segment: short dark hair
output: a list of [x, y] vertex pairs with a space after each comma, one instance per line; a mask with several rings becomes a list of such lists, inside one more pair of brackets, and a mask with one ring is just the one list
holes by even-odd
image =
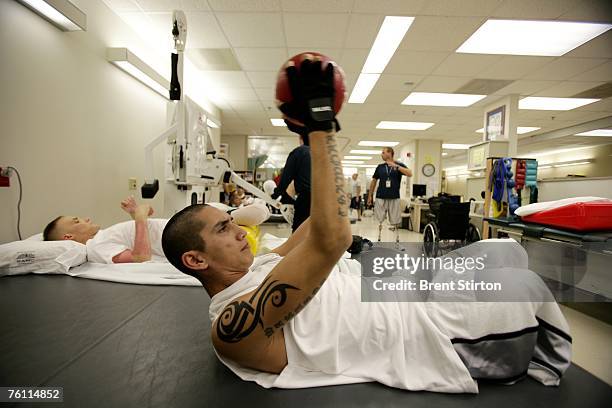
[[46, 241], [51, 241], [58, 240], [61, 238], [54, 237], [54, 235], [57, 231], [57, 225], [59, 221], [63, 216], [58, 216], [58, 217], [52, 220], [45, 228], [43, 232], [43, 240]]
[[163, 231], [162, 236], [162, 246], [164, 254], [170, 263], [182, 272], [189, 275], [194, 276], [194, 271], [183, 264], [182, 255], [186, 252], [193, 250], [205, 251], [205, 243], [199, 232], [204, 228], [205, 224], [202, 220], [194, 216], [200, 211], [209, 205], [206, 204], [196, 204], [187, 207], [180, 211], [170, 218]]
[[391, 147], [385, 147], [384, 149], [390, 152], [393, 157], [394, 155], [394, 149]]

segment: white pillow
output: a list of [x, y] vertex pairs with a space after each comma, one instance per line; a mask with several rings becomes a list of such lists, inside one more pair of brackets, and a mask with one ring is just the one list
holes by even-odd
[[44, 241], [43, 233], [40, 233], [33, 235], [25, 239], [27, 240], [40, 241]]
[[71, 240], [55, 241], [40, 241], [28, 239], [27, 240], [17, 241], [6, 244], [0, 245], [0, 276], [25, 274], [30, 273], [39, 273], [43, 274], [54, 273], [66, 273], [71, 267], [79, 265], [86, 262], [86, 246], [80, 243]]

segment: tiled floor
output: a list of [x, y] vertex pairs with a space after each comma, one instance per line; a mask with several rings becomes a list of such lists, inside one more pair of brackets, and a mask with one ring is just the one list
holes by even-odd
[[[612, 386], [612, 326], [568, 307], [561, 306], [562, 310], [568, 321], [573, 339], [573, 362]], [[369, 239], [374, 242], [378, 239], [378, 223], [371, 217], [364, 217], [361, 221], [351, 225], [353, 234], [360, 235]], [[288, 237], [292, 230], [287, 226], [279, 227], [267, 225], [263, 227], [261, 231], [270, 233], [279, 237]], [[422, 242], [422, 234], [400, 229], [400, 242]], [[390, 230], [385, 223], [382, 233], [382, 241], [391, 242], [395, 241], [395, 232]]]

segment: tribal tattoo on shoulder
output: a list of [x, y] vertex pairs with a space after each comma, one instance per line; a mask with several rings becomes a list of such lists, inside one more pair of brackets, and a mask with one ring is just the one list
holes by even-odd
[[301, 290], [291, 285], [274, 280], [270, 281], [270, 276], [264, 280], [260, 286], [253, 294], [248, 301], [235, 301], [226, 306], [217, 320], [216, 329], [218, 338], [223, 341], [231, 343], [236, 343], [249, 335], [256, 329], [258, 325], [263, 329], [266, 336], [271, 337], [275, 330], [279, 329], [291, 319], [296, 316], [317, 293], [324, 281], [293, 311], [288, 312], [286, 316], [271, 326], [265, 328], [263, 319], [266, 306], [270, 304], [275, 307], [281, 307], [286, 303], [288, 295], [288, 290]]

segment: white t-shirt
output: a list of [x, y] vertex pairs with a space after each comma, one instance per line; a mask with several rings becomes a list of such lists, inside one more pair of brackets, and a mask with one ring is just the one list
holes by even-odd
[[[135, 221], [126, 221], [101, 230], [91, 239], [86, 242], [88, 262], [106, 263], [109, 264], [113, 263], [112, 258], [117, 255], [126, 250], [133, 249], [135, 237]], [[168, 220], [166, 219], [148, 219], [148, 226], [152, 257], [150, 261], [159, 262], [167, 262], [162, 249], [161, 240], [163, 230]]]
[[360, 193], [359, 191], [358, 193], [358, 188], [361, 187], [361, 183], [358, 177], [356, 180], [355, 180], [351, 178], [350, 181], [351, 191], [352, 197], [356, 197], [362, 193], [363, 193], [363, 188]]
[[[281, 373], [277, 375], [245, 368], [217, 354], [219, 359], [242, 379], [256, 382], [263, 387], [300, 388], [376, 381], [389, 386], [405, 389], [451, 392], [477, 392], [477, 385], [453, 348], [450, 339], [440, 331], [429, 317], [424, 303], [361, 302], [361, 266], [356, 260], [341, 259], [317, 294], [307, 306], [283, 328], [288, 364]], [[236, 282], [213, 297], [208, 311], [212, 323], [231, 300], [256, 288], [282, 259], [278, 254], [271, 253], [256, 258], [248, 273]]]

